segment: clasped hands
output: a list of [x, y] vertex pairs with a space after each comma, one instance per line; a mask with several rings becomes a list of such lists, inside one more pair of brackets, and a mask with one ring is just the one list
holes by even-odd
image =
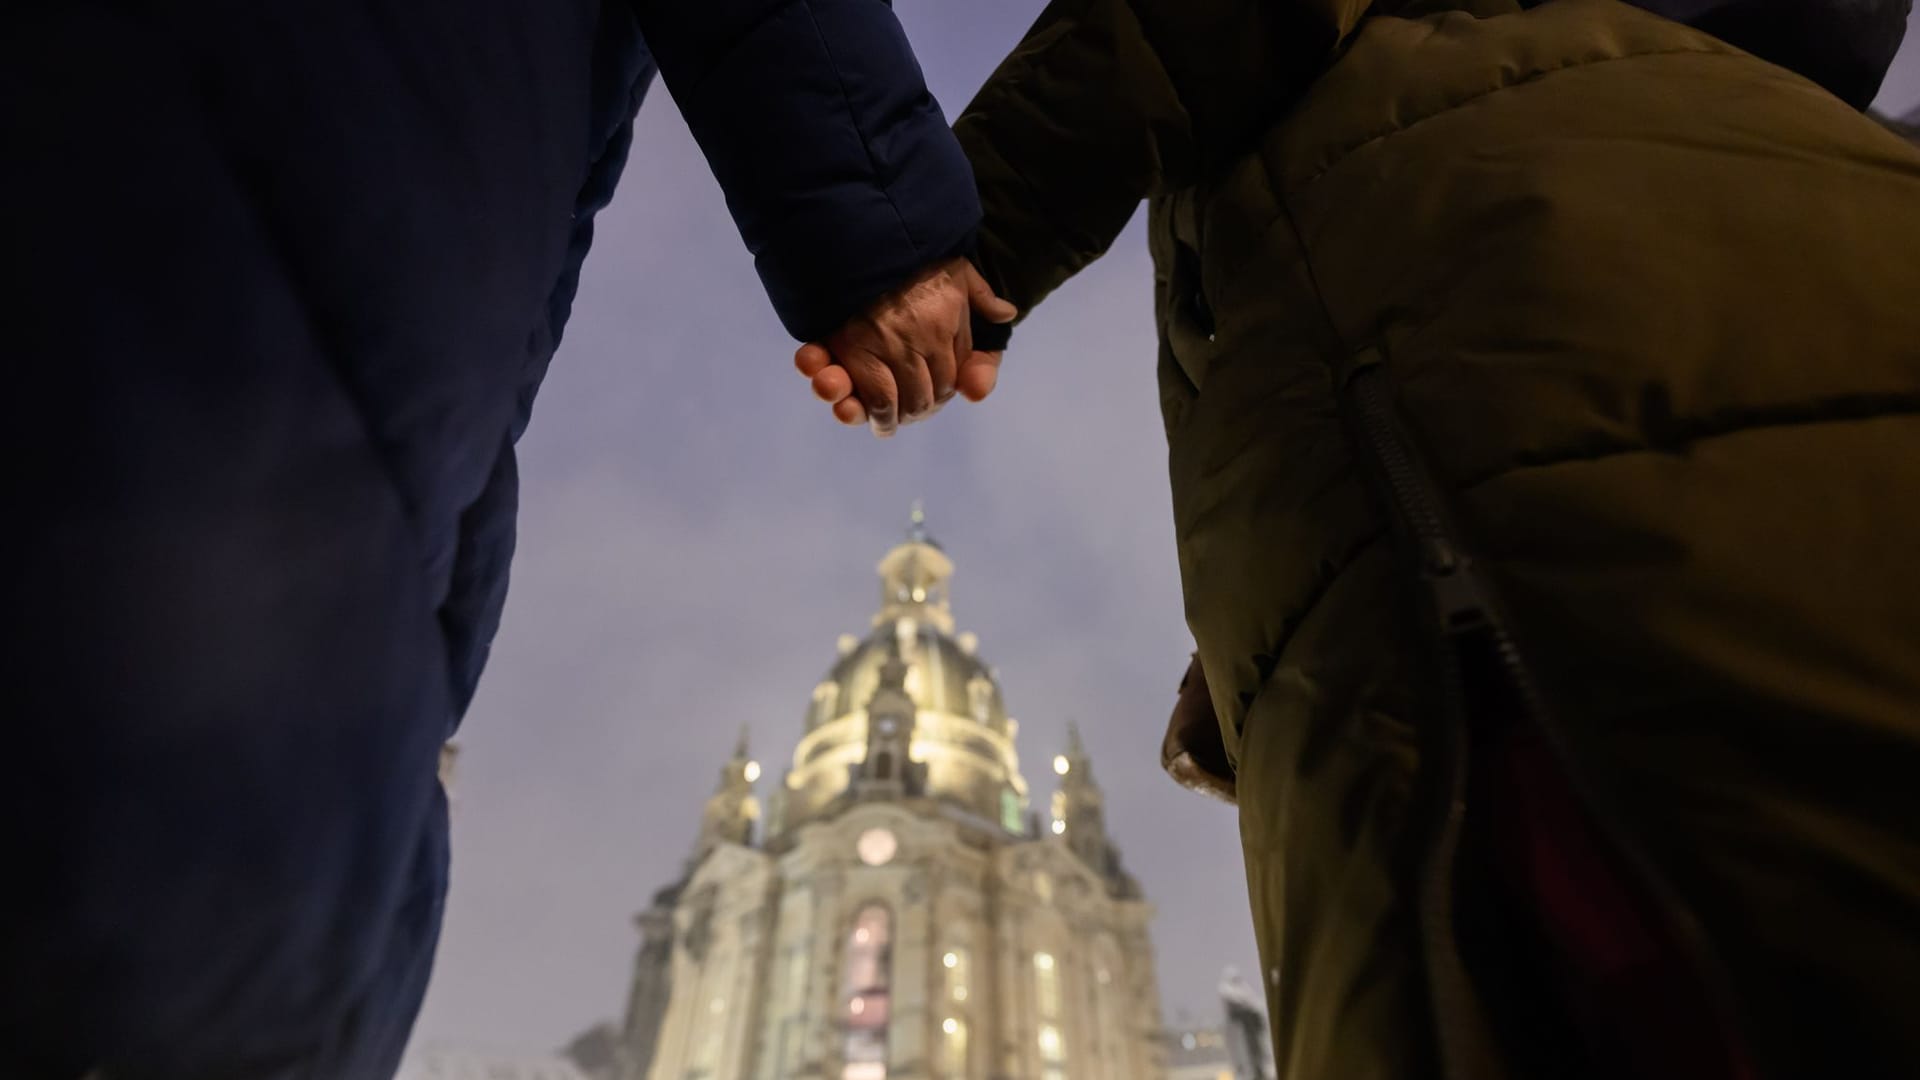
[[878, 437], [891, 437], [900, 426], [930, 417], [956, 394], [978, 403], [995, 389], [1002, 353], [974, 350], [969, 315], [976, 310], [990, 323], [1009, 323], [1018, 315], [1014, 306], [998, 296], [964, 256], [933, 265], [825, 338], [800, 347], [794, 364], [843, 425], [867, 424]]

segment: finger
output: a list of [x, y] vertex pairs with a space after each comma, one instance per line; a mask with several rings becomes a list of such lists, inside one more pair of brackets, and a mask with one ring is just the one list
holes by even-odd
[[953, 370], [952, 377], [945, 382], [943, 387], [936, 376], [936, 409], [950, 400], [958, 390], [958, 373], [966, 366], [973, 352], [971, 319], [963, 308], [957, 321], [957, 327], [952, 343]]
[[884, 438], [893, 435], [898, 428], [900, 409], [899, 390], [892, 370], [875, 355], [863, 352], [854, 354], [844, 359], [841, 366], [847, 370], [852, 379], [855, 395], [867, 414], [867, 421], [877, 435]]
[[991, 322], [1001, 324], [1012, 322], [1018, 315], [1018, 309], [1011, 303], [997, 296], [990, 285], [969, 261], [962, 272], [970, 307]]
[[960, 370], [956, 384], [959, 394], [972, 402], [983, 401], [997, 386], [998, 373], [1003, 356], [1002, 352], [974, 352], [967, 363]]
[[795, 354], [795, 365], [801, 375], [812, 378], [823, 370], [833, 365], [833, 359], [830, 353], [823, 345], [816, 343], [809, 343], [800, 347]]
[[867, 421], [867, 411], [857, 398], [848, 397], [834, 404], [832, 411], [836, 419], [844, 425], [853, 426], [864, 425]]
[[[925, 418], [931, 411], [934, 403], [934, 386], [930, 366], [931, 357], [908, 348], [893, 349], [888, 364], [896, 389], [894, 400], [898, 404], [897, 423], [904, 424]], [[869, 412], [873, 411], [869, 400]]]
[[962, 334], [970, 342], [970, 333], [965, 318], [960, 320], [961, 333], [945, 341], [927, 357], [928, 369], [932, 393], [932, 398], [927, 413], [933, 413], [954, 396], [959, 363], [958, 358], [966, 356], [967, 351], [959, 351]]
[[854, 391], [854, 385], [851, 377], [843, 366], [831, 365], [817, 372], [811, 379], [811, 387], [816, 396], [821, 400], [830, 404], [836, 404], [850, 397]]

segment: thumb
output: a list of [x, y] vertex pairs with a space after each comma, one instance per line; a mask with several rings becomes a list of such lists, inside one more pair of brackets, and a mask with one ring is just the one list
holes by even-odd
[[984, 278], [969, 260], [964, 271], [965, 283], [970, 307], [992, 323], [1003, 324], [1012, 322], [1018, 315], [1018, 309], [1011, 303], [997, 296]]
[[970, 402], [981, 403], [996, 387], [1003, 354], [999, 352], [986, 352], [976, 351], [961, 365], [956, 381], [956, 388], [959, 394]]

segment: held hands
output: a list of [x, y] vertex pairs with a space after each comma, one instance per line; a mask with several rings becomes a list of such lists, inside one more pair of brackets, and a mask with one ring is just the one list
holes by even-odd
[[928, 418], [957, 393], [975, 403], [985, 398], [995, 387], [1002, 353], [974, 351], [969, 318], [974, 310], [993, 323], [1011, 323], [1018, 310], [997, 296], [966, 258], [957, 258], [932, 266], [821, 341], [804, 345], [796, 352], [795, 365], [810, 380], [815, 395], [830, 405], [837, 420], [846, 425], [869, 424], [877, 437], [890, 437], [900, 426]]

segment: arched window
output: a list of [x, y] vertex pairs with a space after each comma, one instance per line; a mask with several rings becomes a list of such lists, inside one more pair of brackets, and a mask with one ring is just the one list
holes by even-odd
[[888, 1032], [891, 1007], [891, 914], [886, 908], [872, 904], [859, 912], [846, 946], [842, 1002], [844, 1031], [842, 1080], [887, 1080]]
[[943, 954], [941, 963], [944, 971], [945, 991], [941, 1007], [944, 1014], [941, 1024], [942, 1037], [940, 1043], [938, 1076], [943, 1080], [964, 1080], [968, 1075], [968, 1033], [969, 999], [971, 995], [970, 954], [967, 948], [956, 946]]
[[1064, 1038], [1059, 1025], [1061, 1010], [1061, 999], [1058, 963], [1050, 953], [1038, 952], [1033, 955], [1037, 1012], [1042, 1021], [1038, 1030], [1038, 1044], [1042, 1069], [1042, 1080], [1065, 1080], [1067, 1051]]

